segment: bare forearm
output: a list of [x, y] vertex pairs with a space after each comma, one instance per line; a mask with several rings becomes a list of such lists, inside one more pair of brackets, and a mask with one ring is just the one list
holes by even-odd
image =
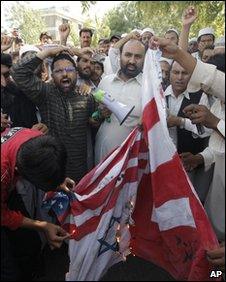
[[181, 49], [182, 48], [178, 48], [174, 56], [174, 60], [175, 60], [186, 70], [190, 73], [192, 74], [194, 70], [197, 63], [195, 58], [187, 52], [186, 51]]
[[25, 217], [24, 216], [21, 227], [23, 228], [32, 229], [39, 231], [43, 231], [47, 223], [45, 221], [41, 221], [35, 220]]
[[65, 46], [66, 46], [67, 42], [67, 38], [60, 38], [60, 45]]
[[116, 43], [115, 42], [114, 48], [120, 49], [123, 45], [131, 39], [131, 34], [128, 34], [128, 35], [121, 39]]
[[47, 58], [49, 54], [49, 52], [47, 48], [46, 50], [45, 50], [38, 52], [36, 56], [40, 59], [43, 60]]
[[179, 39], [179, 44], [178, 44], [181, 49], [187, 51], [188, 49], [188, 40], [189, 36], [190, 26], [184, 26], [183, 24]]

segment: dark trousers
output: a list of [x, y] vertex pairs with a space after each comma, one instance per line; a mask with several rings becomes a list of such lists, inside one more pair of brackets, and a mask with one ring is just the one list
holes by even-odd
[[[6, 227], [2, 227], [1, 230], [1, 281], [27, 281], [32, 280], [34, 275], [40, 266], [41, 252], [41, 241], [37, 231], [22, 228], [12, 231]], [[29, 217], [22, 200], [20, 196], [15, 192], [13, 192], [9, 199], [8, 206], [11, 210], [21, 211], [24, 216]]]

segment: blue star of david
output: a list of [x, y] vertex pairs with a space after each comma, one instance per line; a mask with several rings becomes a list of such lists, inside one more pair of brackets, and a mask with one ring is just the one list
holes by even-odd
[[114, 251], [115, 252], [119, 250], [118, 242], [116, 241], [112, 244], [110, 244], [106, 241], [105, 240], [109, 231], [114, 225], [115, 221], [116, 222], [120, 223], [120, 218], [122, 217], [116, 217], [112, 216], [112, 217], [109, 224], [108, 228], [105, 233], [104, 237], [98, 240], [101, 245], [100, 246], [98, 253], [98, 257], [102, 254], [110, 250]]

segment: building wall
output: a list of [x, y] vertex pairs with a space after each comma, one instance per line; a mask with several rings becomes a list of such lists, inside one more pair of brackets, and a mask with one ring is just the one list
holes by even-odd
[[51, 8], [45, 9], [41, 9], [40, 11], [45, 22], [47, 27], [47, 30], [46, 30], [53, 38], [53, 40], [59, 40], [59, 38], [58, 27], [63, 23], [69, 23], [74, 26], [75, 31], [78, 35], [79, 34], [79, 30], [83, 27], [83, 21], [70, 17], [63, 9], [57, 10], [57, 9], [53, 7]]

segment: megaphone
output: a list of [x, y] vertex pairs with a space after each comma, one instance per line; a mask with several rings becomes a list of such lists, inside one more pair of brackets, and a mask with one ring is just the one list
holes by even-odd
[[92, 94], [97, 102], [102, 103], [115, 115], [121, 125], [122, 125], [133, 110], [135, 107], [136, 106], [132, 106], [131, 108], [124, 104], [115, 100], [111, 95], [107, 93], [103, 90], [97, 88]]

